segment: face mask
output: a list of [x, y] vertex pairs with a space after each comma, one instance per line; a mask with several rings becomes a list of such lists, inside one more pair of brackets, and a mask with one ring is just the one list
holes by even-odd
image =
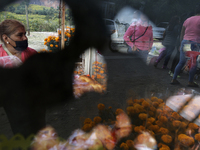
[[15, 48], [13, 45], [9, 44], [12, 46], [14, 47], [12, 48], [14, 48], [18, 51], [23, 51], [27, 49], [28, 45], [28, 40], [20, 41], [15, 41], [10, 38], [10, 39], [16, 43], [16, 44]]

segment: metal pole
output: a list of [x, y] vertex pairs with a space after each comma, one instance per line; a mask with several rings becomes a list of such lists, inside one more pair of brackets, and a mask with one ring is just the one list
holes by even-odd
[[30, 30], [29, 25], [28, 12], [28, 7], [26, 3], [25, 6], [26, 16], [27, 28], [28, 34], [26, 35], [30, 36]]
[[62, 17], [61, 30], [61, 49], [63, 50], [65, 47], [65, 4], [63, 0], [62, 1], [62, 5], [61, 3], [62, 11]]

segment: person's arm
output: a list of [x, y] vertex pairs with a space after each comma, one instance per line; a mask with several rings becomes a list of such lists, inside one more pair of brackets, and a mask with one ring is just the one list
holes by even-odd
[[124, 41], [132, 48], [134, 45], [132, 41], [131, 42], [130, 38], [134, 33], [134, 26], [130, 26], [125, 33], [123, 37]]

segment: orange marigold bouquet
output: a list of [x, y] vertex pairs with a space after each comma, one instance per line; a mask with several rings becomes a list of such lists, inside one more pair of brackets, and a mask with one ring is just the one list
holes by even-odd
[[[51, 35], [44, 39], [44, 45], [46, 45], [48, 50], [55, 52], [59, 51], [60, 50], [61, 36], [61, 31], [60, 29], [57, 31], [58, 35], [59, 36]], [[68, 46], [71, 39], [74, 36], [75, 28], [72, 28], [67, 26], [65, 30], [65, 46]]]

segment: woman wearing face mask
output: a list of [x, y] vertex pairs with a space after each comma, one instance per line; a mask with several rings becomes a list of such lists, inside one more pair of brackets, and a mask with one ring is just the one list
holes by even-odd
[[[5, 64], [5, 60], [6, 60], [7, 64], [10, 64], [5, 66], [6, 65], [2, 64], [1, 58], [0, 60], [0, 66], [5, 65], [2, 67], [9, 67], [18, 66], [16, 65], [21, 63], [19, 62], [23, 62], [28, 58], [38, 52], [33, 49], [28, 47], [28, 38], [26, 37], [26, 33], [25, 26], [20, 22], [16, 20], [4, 20], [4, 21], [0, 23], [0, 40], [1, 40], [3, 44], [1, 45], [0, 46], [0, 57], [3, 57], [7, 59], [3, 59]], [[18, 64], [15, 64], [12, 62], [9, 63], [10, 60], [11, 62], [13, 58], [18, 59], [17, 63], [16, 61], [14, 61]], [[6, 56], [11, 56], [9, 57], [4, 57]]]

